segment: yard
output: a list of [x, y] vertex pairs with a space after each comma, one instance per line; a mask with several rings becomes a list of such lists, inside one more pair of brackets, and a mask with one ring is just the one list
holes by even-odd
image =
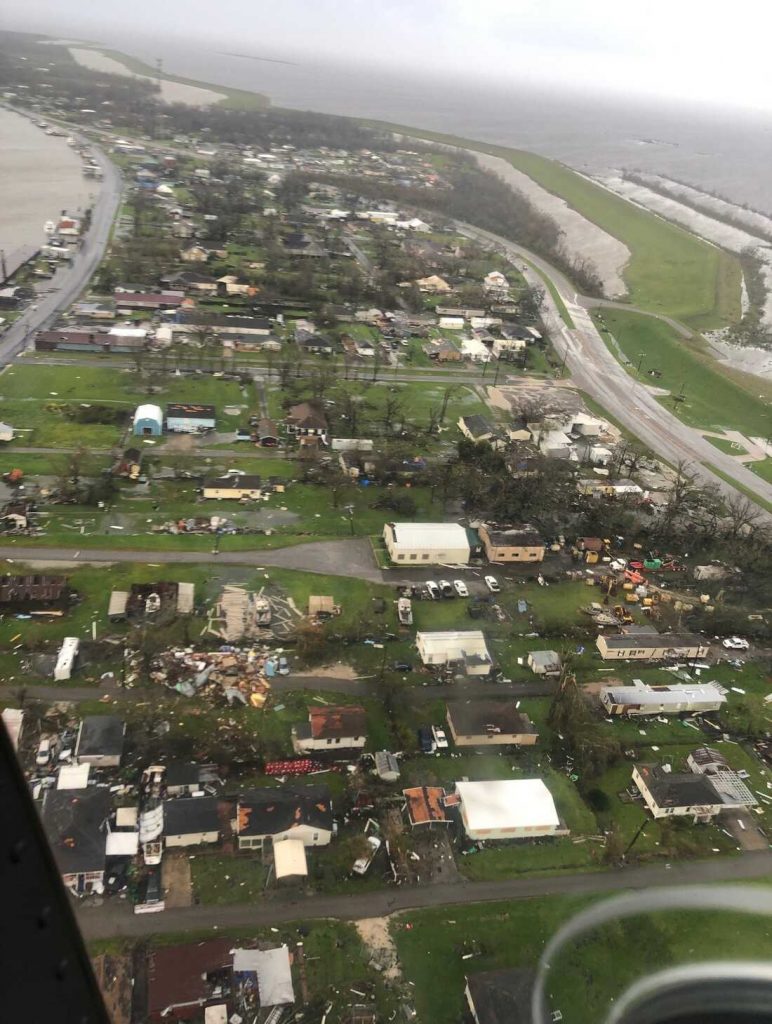
[[[598, 898], [557, 896], [544, 898], [417, 911], [393, 919], [392, 930], [406, 979], [414, 984], [416, 1006], [420, 1018], [436, 1024], [457, 1024], [464, 1006], [465, 977], [482, 972], [515, 967], [534, 968], [547, 940], [569, 919]], [[573, 943], [556, 963], [548, 986], [553, 1008], [561, 1010], [565, 1024], [594, 1024], [605, 1017], [611, 1000], [641, 974], [685, 962], [727, 957], [730, 949], [732, 959], [768, 960], [772, 947], [772, 931], [766, 918], [739, 914], [677, 911], [644, 915], [593, 931], [580, 943]]]
[[[685, 401], [674, 403], [672, 397], [661, 397], [660, 402], [686, 422], [709, 430], [737, 429], [748, 435], [766, 437], [769, 430], [769, 402], [772, 397], [772, 384], [731, 370], [714, 362], [698, 344], [681, 338], [666, 324], [653, 318], [625, 311], [605, 309], [600, 317], [596, 314], [594, 318], [599, 327], [606, 325], [631, 365], [629, 369], [635, 368], [643, 353], [642, 373], [655, 368], [663, 374], [651, 383], [669, 390], [673, 397], [683, 392]], [[720, 394], [720, 403], [715, 397]]]
[[[246, 409], [256, 405], [256, 395], [246, 391], [237, 383], [203, 374], [180, 376], [170, 374], [156, 379], [153, 388], [143, 384], [136, 370], [111, 368], [104, 366], [55, 366], [42, 364], [13, 364], [0, 375], [0, 398], [3, 404], [3, 416], [18, 432], [18, 445], [42, 447], [107, 449], [116, 444], [130, 425], [133, 412], [137, 405], [147, 402], [163, 406], [171, 402], [214, 404], [217, 410], [218, 428], [235, 430], [239, 422], [237, 417], [225, 415], [224, 409], [231, 406]], [[73, 418], [74, 411], [96, 405], [114, 407], [121, 413], [114, 423], [82, 423]], [[12, 453], [12, 445], [5, 450]]]

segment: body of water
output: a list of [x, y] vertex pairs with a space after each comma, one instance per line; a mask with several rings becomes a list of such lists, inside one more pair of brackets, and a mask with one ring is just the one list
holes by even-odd
[[657, 172], [721, 194], [734, 201], [772, 213], [772, 116], [709, 108], [609, 98], [601, 100], [502, 81], [501, 86], [477, 85], [467, 80], [467, 70], [440, 78], [401, 71], [392, 73], [369, 66], [345, 66], [297, 58], [293, 63], [278, 63], [159, 41], [154, 44], [124, 39], [114, 45], [149, 62], [162, 55], [166, 71], [206, 81], [265, 93], [275, 105], [344, 115], [379, 119], [451, 133], [474, 139], [531, 150], [563, 161], [584, 172], [601, 173], [623, 168]]
[[0, 202], [0, 247], [7, 255], [24, 246], [42, 244], [45, 240], [44, 225], [47, 220], [56, 220], [64, 209], [76, 218], [93, 202], [98, 190], [97, 182], [83, 178], [81, 159], [67, 143], [65, 138], [49, 136], [27, 118], [0, 107], [0, 181], [2, 185], [2, 198]]

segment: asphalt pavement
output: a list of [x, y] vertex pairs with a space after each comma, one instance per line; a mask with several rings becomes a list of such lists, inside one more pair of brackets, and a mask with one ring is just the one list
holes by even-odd
[[[242, 927], [261, 927], [296, 921], [324, 918], [355, 920], [426, 908], [508, 900], [523, 900], [555, 895], [603, 894], [655, 886], [674, 886], [749, 880], [766, 876], [772, 872], [772, 853], [763, 851], [734, 857], [678, 864], [622, 868], [538, 878], [522, 878], [481, 882], [457, 881], [420, 887], [394, 887], [375, 892], [308, 896], [271, 891], [260, 901], [218, 905], [200, 905], [153, 914], [134, 915], [128, 903], [112, 900], [99, 906], [80, 904], [76, 912], [82, 933], [87, 941], [122, 936], [136, 938], [159, 933]], [[352, 880], [351, 889], [356, 890], [356, 880]]]

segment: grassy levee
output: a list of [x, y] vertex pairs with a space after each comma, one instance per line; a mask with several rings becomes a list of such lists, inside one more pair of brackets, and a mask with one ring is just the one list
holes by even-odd
[[[265, 110], [270, 104], [270, 99], [264, 94], [239, 89], [180, 76], [164, 71], [160, 77], [164, 80], [194, 87], [207, 89], [222, 94], [224, 98], [215, 105], [225, 108], [243, 110]], [[159, 76], [157, 69], [132, 56], [119, 51], [84, 44], [82, 48], [91, 49], [121, 63], [133, 74], [144, 76], [157, 80]]]
[[709, 328], [739, 321], [741, 267], [735, 257], [705, 242], [683, 229], [632, 204], [557, 161], [529, 152], [467, 139], [442, 133], [373, 121], [368, 123], [414, 137], [475, 150], [503, 158], [547, 190], [563, 199], [580, 214], [626, 244], [632, 253], [624, 274], [630, 302], [652, 312], [665, 313], [698, 328]]
[[[663, 396], [660, 401], [686, 423], [707, 430], [737, 429], [751, 436], [768, 436], [771, 421], [772, 384], [764, 380], [729, 368], [714, 361], [701, 338], [682, 339], [666, 322], [631, 312], [607, 308], [593, 316], [608, 344], [608, 336], [602, 329], [605, 324], [629, 362], [627, 369], [634, 377], [640, 359], [642, 379], [678, 395], [683, 387], [684, 401], [675, 403], [671, 397]], [[657, 369], [663, 376], [654, 379], [647, 376], [647, 370]]]

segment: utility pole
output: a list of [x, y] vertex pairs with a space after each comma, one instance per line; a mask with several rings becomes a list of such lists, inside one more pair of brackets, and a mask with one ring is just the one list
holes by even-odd
[[639, 838], [643, 833], [649, 822], [649, 818], [644, 818], [644, 820], [625, 850], [622, 856], [622, 860], [625, 860], [630, 851]]

